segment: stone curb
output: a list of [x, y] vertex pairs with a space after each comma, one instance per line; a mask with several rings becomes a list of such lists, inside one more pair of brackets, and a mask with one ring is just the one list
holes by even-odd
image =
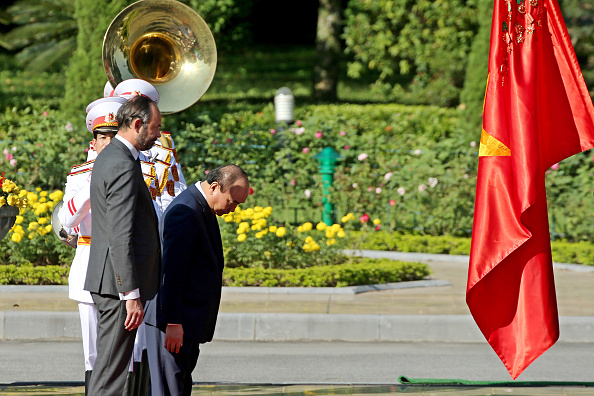
[[[458, 342], [463, 343], [484, 342], [484, 338], [470, 315], [378, 315], [356, 314], [293, 314], [271, 313], [223, 313], [219, 316], [214, 340], [239, 341], [340, 341], [363, 342]], [[81, 333], [78, 312], [49, 312], [43, 311], [11, 312], [0, 312], [0, 340], [79, 339]], [[560, 342], [594, 343], [594, 317], [560, 317], [561, 333]]]

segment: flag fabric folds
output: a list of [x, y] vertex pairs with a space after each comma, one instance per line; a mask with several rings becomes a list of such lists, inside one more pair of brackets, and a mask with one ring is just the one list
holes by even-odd
[[559, 326], [550, 245], [544, 174], [551, 165], [594, 146], [594, 109], [556, 0], [495, 0], [490, 43], [489, 74], [484, 104], [483, 127], [479, 149], [479, 161], [471, 251], [466, 300], [472, 315], [485, 337], [514, 379], [559, 338]]

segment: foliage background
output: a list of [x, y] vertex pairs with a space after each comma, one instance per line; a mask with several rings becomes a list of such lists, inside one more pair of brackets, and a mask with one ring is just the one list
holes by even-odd
[[[355, 220], [344, 227], [372, 235], [378, 229], [412, 235], [438, 235], [468, 237], [471, 231], [482, 98], [484, 90], [490, 22], [489, 0], [421, 1], [358, 0], [344, 1], [343, 53], [339, 69], [338, 100], [328, 104], [312, 99], [313, 70], [315, 65], [315, 21], [298, 12], [287, 22], [285, 6], [266, 0], [185, 1], [188, 5], [200, 10], [216, 38], [219, 56], [216, 76], [207, 94], [196, 104], [182, 113], [164, 116], [164, 129], [173, 133], [185, 177], [190, 182], [203, 178], [206, 171], [226, 162], [238, 163], [248, 171], [255, 191], [248, 203], [275, 208], [274, 223], [292, 225], [321, 221], [321, 180], [315, 155], [328, 146], [340, 153], [331, 194], [337, 224], [346, 213], [354, 213]], [[51, 16], [65, 27], [50, 29], [35, 13], [0, 28], [5, 34], [18, 26], [29, 26], [29, 38], [59, 40], [45, 47], [59, 49], [57, 42], [72, 40], [72, 35], [63, 35], [74, 21], [93, 24], [84, 47], [89, 52], [55, 57], [63, 61], [42, 72], [31, 73], [16, 55], [22, 48], [34, 56], [36, 48], [24, 46], [0, 51], [0, 170], [28, 191], [62, 189], [70, 166], [85, 161], [87, 143], [92, 137], [85, 127], [82, 107], [64, 99], [71, 94], [84, 105], [101, 95], [105, 80], [99, 64], [101, 26], [110, 20], [117, 7], [97, 19], [93, 13], [62, 12]], [[593, 214], [592, 153], [582, 153], [564, 161], [547, 172], [547, 187], [552, 239], [572, 241], [590, 241], [594, 235]], [[594, 7], [587, 2], [564, 0], [560, 3], [587, 83], [592, 93], [594, 84], [593, 63]], [[296, 98], [296, 124], [288, 126], [275, 125], [273, 99], [277, 88], [288, 85]], [[102, 1], [78, 0], [43, 0], [62, 9], [97, 10]], [[77, 84], [72, 72], [90, 67], [96, 72]], [[8, 2], [15, 6], [40, 8], [41, 1], [21, 0]], [[0, 242], [0, 251], [6, 261], [11, 248], [7, 239]], [[379, 226], [357, 220], [365, 214], [380, 221]], [[51, 249], [60, 252], [60, 243], [38, 250]], [[301, 5], [310, 14], [310, 3]], [[0, 39], [3, 43], [11, 37], [3, 34]], [[52, 262], [64, 260], [53, 255]], [[48, 260], [29, 260], [40, 264]]]

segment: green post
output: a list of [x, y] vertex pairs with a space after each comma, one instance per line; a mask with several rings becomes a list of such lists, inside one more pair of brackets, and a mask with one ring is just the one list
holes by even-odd
[[340, 154], [330, 147], [325, 147], [321, 152], [313, 157], [319, 161], [319, 171], [322, 176], [323, 188], [323, 212], [322, 221], [327, 225], [332, 225], [334, 222], [334, 208], [329, 199], [329, 191], [333, 181], [333, 176], [337, 160], [343, 157]]

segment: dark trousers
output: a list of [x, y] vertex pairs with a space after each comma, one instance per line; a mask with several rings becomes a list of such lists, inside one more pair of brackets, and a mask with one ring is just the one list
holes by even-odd
[[104, 395], [109, 396], [113, 395], [122, 396], [133, 350], [136, 330], [128, 331], [124, 327], [127, 314], [126, 307], [126, 302], [114, 296], [103, 295], [91, 293], [98, 312], [97, 347], [97, 356], [89, 386], [88, 394], [92, 396]]
[[192, 389], [192, 379], [191, 375], [197, 363], [199, 355], [199, 343], [189, 341], [184, 338], [183, 345], [178, 353], [171, 353], [165, 347], [165, 333], [153, 326], [147, 324], [146, 328], [147, 350], [151, 380], [151, 396], [190, 396]]

